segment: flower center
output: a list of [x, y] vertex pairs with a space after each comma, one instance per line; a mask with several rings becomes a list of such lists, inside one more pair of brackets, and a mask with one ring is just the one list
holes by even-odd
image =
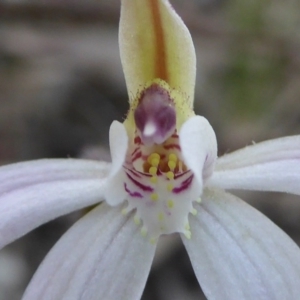
[[[175, 232], [183, 232], [189, 239], [191, 236], [188, 219], [188, 213], [196, 214], [196, 210], [192, 207], [192, 202], [199, 199], [199, 189], [195, 188], [196, 182], [193, 172], [185, 165], [181, 152], [181, 149], [176, 128], [176, 119], [172, 102], [168, 95], [168, 93], [155, 85], [151, 87], [143, 93], [135, 112], [136, 131], [129, 147], [125, 162], [123, 166], [125, 172], [124, 189], [127, 194], [127, 198], [128, 205], [124, 212], [136, 209], [135, 222], [138, 224], [143, 223], [141, 231], [143, 235], [149, 234], [155, 240], [160, 234], [167, 234]], [[147, 124], [151, 123], [154, 126], [151, 134], [147, 135]], [[161, 117], [160, 111], [164, 111], [165, 120]], [[151, 104], [151, 99], [154, 99], [154, 108]]]

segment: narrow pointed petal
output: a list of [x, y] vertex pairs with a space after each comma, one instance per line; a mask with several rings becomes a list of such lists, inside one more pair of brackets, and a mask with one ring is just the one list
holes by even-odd
[[216, 165], [216, 169], [208, 185], [220, 187], [227, 189], [242, 189], [257, 190], [276, 191], [300, 194], [300, 136], [292, 136], [290, 137], [280, 138], [252, 145], [219, 158]]
[[194, 116], [187, 120], [183, 125], [180, 131], [179, 135], [180, 145], [184, 159], [185, 163], [187, 164], [188, 168], [192, 170], [199, 184], [202, 186], [203, 184], [212, 174], [217, 157], [217, 143], [215, 134], [211, 126], [208, 121], [204, 118], [200, 116]]
[[131, 215], [124, 217], [120, 211], [120, 207], [112, 208], [103, 203], [77, 222], [60, 240], [50, 252], [37, 271], [25, 293], [23, 300], [38, 300], [69, 299], [92, 300], [105, 299], [109, 300], [122, 299], [140, 299], [148, 275], [155, 251], [155, 245], [150, 244], [148, 240], [141, 236], [138, 228], [134, 223]]
[[42, 224], [62, 215], [96, 203], [101, 201], [103, 196], [105, 181], [110, 164], [91, 161], [68, 159], [59, 159], [49, 160], [45, 159], [36, 161], [12, 164], [0, 168], [0, 248], [16, 239]]
[[195, 67], [196, 63], [195, 52], [190, 33], [180, 18], [176, 13], [167, 0], [121, 0], [121, 14], [119, 39], [121, 58], [130, 99], [130, 102], [134, 100], [138, 92], [148, 83], [158, 78], [167, 82], [171, 88], [180, 91], [187, 96], [190, 108], [192, 107], [194, 96], [195, 77], [196, 71]]
[[300, 290], [300, 249], [284, 232], [262, 214], [241, 200], [220, 190], [212, 190], [204, 191], [203, 201], [198, 210], [198, 216], [190, 219], [192, 237], [190, 241], [183, 237], [183, 241], [188, 252], [197, 277], [202, 288], [208, 299], [267, 300], [298, 299]]

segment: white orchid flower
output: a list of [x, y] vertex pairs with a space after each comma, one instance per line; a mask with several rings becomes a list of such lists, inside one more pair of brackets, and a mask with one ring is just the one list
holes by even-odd
[[217, 145], [214, 131], [206, 119], [193, 113], [193, 106], [196, 62], [194, 48], [189, 32], [167, 0], [121, 0], [120, 51], [129, 95], [130, 109], [124, 124], [114, 121], [110, 130], [110, 141], [112, 164], [101, 162], [71, 159], [38, 160], [0, 167], [0, 247], [4, 246], [42, 224], [62, 215], [95, 204], [100, 204], [77, 222], [55, 245], [37, 271], [23, 296], [23, 300], [93, 300], [140, 299], [150, 268], [159, 236], [176, 232], [180, 233], [203, 291], [208, 299], [232, 299], [243, 300], [280, 299], [297, 300], [300, 294], [300, 251], [297, 245], [279, 228], [259, 212], [223, 189], [242, 189], [272, 191], [300, 194], [300, 136], [287, 137], [256, 144], [217, 159]]

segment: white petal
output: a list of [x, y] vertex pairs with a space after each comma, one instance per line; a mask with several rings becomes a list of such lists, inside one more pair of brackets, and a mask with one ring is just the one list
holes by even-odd
[[117, 205], [124, 201], [126, 194], [124, 187], [124, 176], [123, 165], [125, 161], [128, 147], [128, 137], [127, 132], [123, 124], [115, 120], [111, 125], [109, 134], [110, 140], [110, 148], [112, 159], [112, 166], [111, 171], [109, 175], [109, 179], [106, 186], [105, 192], [105, 196], [106, 202], [112, 205]]
[[150, 268], [156, 248], [147, 239], [141, 236], [139, 229], [134, 223], [131, 216], [121, 216], [120, 207], [112, 208], [103, 203], [77, 222], [60, 240], [50, 252], [34, 276], [25, 293], [23, 300], [52, 300], [56, 299], [73, 300], [94, 300], [139, 299], [143, 290]]
[[287, 161], [270, 162], [268, 163], [255, 165], [227, 171], [216, 171], [207, 184], [210, 186], [220, 187], [226, 189], [242, 189], [266, 191], [271, 191], [286, 192], [300, 195], [300, 160], [285, 160]]
[[53, 160], [40, 160], [15, 164], [6, 166], [0, 168], [0, 248], [42, 224], [57, 217], [70, 212], [96, 203], [102, 201], [105, 183], [104, 177], [107, 175], [110, 165], [106, 163], [71, 159], [55, 159]]
[[19, 189], [34, 184], [63, 180], [73, 180], [86, 179], [98, 177], [103, 178], [107, 173], [109, 168], [109, 164], [90, 160], [76, 159], [41, 159], [38, 160], [16, 163], [3, 166], [0, 167], [0, 195], [9, 192], [10, 190]]
[[112, 166], [110, 174], [110, 177], [112, 177], [119, 172], [123, 165], [125, 161], [126, 154], [128, 147], [128, 136], [125, 128], [123, 124], [117, 121], [114, 121], [111, 125], [109, 133], [110, 147], [111, 154], [112, 158]]
[[227, 189], [246, 189], [255, 190], [278, 191], [300, 194], [300, 136], [292, 136], [268, 141], [253, 145], [224, 156], [218, 159], [216, 166], [216, 170], [207, 185], [221, 187]]
[[208, 179], [212, 174], [217, 156], [217, 143], [215, 134], [211, 126], [207, 120], [203, 117], [199, 116], [195, 116], [188, 119], [183, 125], [180, 131], [179, 135], [180, 145], [185, 162], [188, 167], [192, 170], [196, 177], [199, 183], [204, 181]]
[[189, 32], [185, 25], [167, 0], [150, 1], [148, 0], [121, 0], [121, 13], [119, 39], [121, 59], [125, 75], [130, 101], [134, 100], [137, 94], [147, 83], [152, 81], [157, 78], [161, 79], [167, 82], [171, 88], [180, 91], [187, 96], [185, 100], [189, 107], [193, 106], [196, 69], [196, 60], [194, 46]]
[[185, 245], [190, 257], [197, 277], [202, 288], [208, 299], [241, 300], [266, 300], [299, 299], [300, 289], [300, 249], [286, 234], [273, 223], [259, 212], [238, 198], [219, 190], [206, 190], [203, 197], [203, 203], [199, 206], [197, 218], [190, 218], [192, 236], [191, 240], [183, 239]]
[[282, 161], [296, 159], [300, 160], [300, 135], [296, 136], [290, 136], [266, 141], [251, 145], [233, 152], [225, 155], [219, 158], [216, 165], [216, 170], [221, 171], [231, 169], [233, 169], [275, 161]]

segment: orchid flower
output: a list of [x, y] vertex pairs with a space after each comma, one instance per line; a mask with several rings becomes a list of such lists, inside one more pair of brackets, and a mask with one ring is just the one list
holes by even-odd
[[57, 243], [40, 266], [24, 294], [23, 300], [42, 300], [79, 299], [93, 300], [140, 299], [153, 259], [157, 242], [161, 235], [179, 233], [187, 250], [200, 285], [208, 299], [281, 299], [300, 299], [300, 251], [297, 245], [279, 228], [259, 212], [238, 198], [228, 193], [223, 189], [242, 189], [285, 192], [300, 195], [300, 136], [285, 137], [256, 144], [218, 158], [216, 136], [210, 124], [204, 117], [195, 115], [193, 108], [196, 58], [191, 36], [182, 21], [167, 0], [122, 0], [119, 38], [121, 58], [128, 90], [130, 108], [125, 123], [113, 122], [110, 129], [110, 144], [112, 163], [72, 159], [46, 159], [9, 165], [0, 168], [0, 247], [4, 246], [42, 224], [72, 211], [99, 204], [70, 228]]

